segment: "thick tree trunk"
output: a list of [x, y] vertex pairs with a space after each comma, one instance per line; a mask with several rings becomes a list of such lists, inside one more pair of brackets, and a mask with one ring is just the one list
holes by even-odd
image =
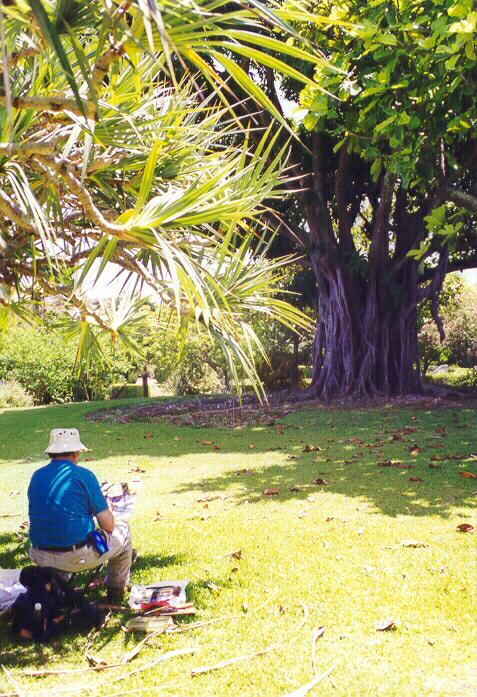
[[417, 392], [421, 387], [418, 365], [417, 344], [417, 274], [411, 265], [395, 279], [383, 271], [372, 279], [353, 278], [337, 261], [332, 264], [317, 254], [312, 256], [312, 265], [316, 276], [318, 292], [318, 320], [314, 344], [312, 382], [307, 394], [328, 399], [335, 397], [350, 397], [354, 399]]

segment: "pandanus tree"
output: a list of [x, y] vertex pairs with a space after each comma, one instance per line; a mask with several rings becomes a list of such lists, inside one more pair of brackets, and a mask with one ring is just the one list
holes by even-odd
[[276, 278], [287, 258], [269, 261], [266, 255], [269, 238], [265, 214], [293, 177], [286, 169], [287, 144], [277, 145], [279, 134], [274, 125], [250, 139], [233, 105], [234, 93], [231, 83], [251, 92], [256, 109], [270, 106], [265, 92], [237, 65], [245, 54], [299, 78], [299, 74], [279, 57], [292, 56], [320, 65], [321, 56], [272, 37], [262, 49], [262, 37], [273, 27], [279, 33], [291, 31], [289, 21], [305, 15], [297, 10], [269, 9], [254, 0], [232, 4], [224, 0], [108, 2], [21, 0], [0, 4], [0, 24], [3, 64], [0, 106], [0, 330], [16, 314], [29, 321], [39, 317], [33, 308], [51, 298], [64, 312], [59, 324], [66, 338], [78, 341], [78, 362], [100, 356], [103, 337], [110, 337], [129, 348], [134, 348], [133, 331], [145, 321], [145, 300], [123, 297], [105, 309], [91, 303], [84, 291], [85, 281], [113, 266], [125, 280], [135, 280], [135, 287], [146, 286], [158, 304], [176, 314], [182, 342], [190, 325], [207, 332], [223, 348], [231, 373], [238, 383], [238, 367], [257, 385], [253, 354], [262, 347], [247, 320], [251, 312], [262, 312], [294, 328], [306, 328], [307, 318], [277, 294]]

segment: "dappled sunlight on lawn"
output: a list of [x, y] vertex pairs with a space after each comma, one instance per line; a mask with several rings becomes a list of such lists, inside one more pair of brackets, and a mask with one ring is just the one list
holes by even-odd
[[[190, 580], [189, 597], [198, 609], [200, 619], [236, 618], [162, 640], [144, 651], [144, 660], [153, 660], [159, 645], [162, 651], [197, 645], [204, 656], [184, 658], [165, 675], [180, 681], [184, 669], [256, 650], [294, 632], [303, 615], [302, 602], [309, 607], [310, 623], [291, 645], [263, 659], [213, 676], [213, 694], [227, 694], [229, 680], [253, 680], [257, 670], [267, 682], [289, 679], [289, 670], [308, 670], [311, 629], [323, 625], [327, 629], [319, 642], [319, 659], [324, 667], [338, 660], [354, 675], [373, 675], [373, 695], [389, 670], [396, 676], [414, 674], [414, 661], [438, 682], [447, 680], [449, 650], [464, 673], [470, 662], [472, 565], [468, 563], [474, 551], [473, 536], [456, 531], [458, 523], [473, 522], [476, 482], [459, 472], [476, 472], [476, 411], [469, 408], [459, 410], [381, 409], [347, 411], [303, 410], [267, 426], [203, 428], [149, 422], [105, 423], [84, 418], [99, 405], [82, 404], [0, 412], [2, 492], [0, 519], [0, 567], [20, 567], [28, 563], [27, 532], [19, 526], [26, 517], [26, 490], [32, 472], [47, 460], [43, 453], [49, 430], [60, 425], [79, 427], [83, 441], [91, 448], [81, 462], [107, 480], [139, 479], [142, 485], [132, 523], [133, 540], [141, 555], [132, 575], [134, 584], [185, 577]], [[48, 663], [49, 667], [86, 665], [82, 653], [86, 637], [68, 634], [58, 647], [34, 648], [12, 645], [3, 624], [0, 628], [2, 663], [19, 669]], [[116, 616], [98, 638], [93, 651], [112, 663], [139, 639], [120, 630], [130, 614]], [[393, 633], [376, 632], [375, 624], [389, 616], [396, 620], [399, 628]], [[88, 675], [88, 688], [96, 694], [107, 694], [103, 677]], [[61, 682], [44, 678], [42, 684], [56, 689]], [[208, 697], [204, 682], [198, 694]], [[424, 677], [416, 677], [421, 690]]]

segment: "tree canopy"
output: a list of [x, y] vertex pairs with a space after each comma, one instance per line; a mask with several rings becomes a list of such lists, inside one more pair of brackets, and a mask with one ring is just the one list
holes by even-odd
[[475, 46], [477, 15], [472, 0], [375, 0], [367, 3], [351, 0], [339, 3], [315, 2], [308, 4], [318, 14], [330, 17], [330, 25], [300, 22], [294, 27], [302, 37], [319, 47], [328, 62], [311, 69], [303, 62], [293, 66], [314, 78], [316, 85], [302, 85], [287, 77], [280, 88], [289, 99], [297, 103], [294, 118], [304, 148], [294, 141], [292, 162], [304, 189], [293, 198], [301, 221], [295, 233], [315, 275], [318, 288], [319, 317], [315, 348], [314, 393], [327, 395], [385, 393], [420, 389], [416, 333], [416, 306], [426, 298], [432, 300], [434, 318], [439, 325], [438, 296], [447, 271], [477, 267], [477, 184], [476, 91], [477, 65]]

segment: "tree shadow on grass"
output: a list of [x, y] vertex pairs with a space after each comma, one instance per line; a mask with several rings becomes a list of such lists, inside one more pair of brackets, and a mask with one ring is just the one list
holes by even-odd
[[[343, 461], [325, 462], [314, 462], [312, 456], [303, 454], [287, 464], [225, 472], [218, 476], [206, 477], [197, 482], [184, 483], [175, 489], [176, 494], [194, 491], [201, 496], [218, 492], [228, 492], [228, 502], [237, 506], [258, 502], [284, 502], [292, 500], [305, 500], [311, 495], [320, 491], [343, 496], [364, 499], [378, 508], [380, 513], [393, 517], [400, 515], [424, 516], [429, 515], [438, 515], [445, 518], [449, 517], [453, 506], [474, 507], [476, 503], [475, 494], [475, 481], [459, 478], [459, 469], [469, 469], [470, 463], [466, 466], [452, 461], [441, 464], [441, 470], [430, 469], [427, 463], [402, 462], [406, 465], [412, 464], [413, 469], [401, 469], [397, 467], [381, 467], [375, 462], [354, 461], [347, 464]], [[265, 490], [278, 489], [279, 493], [275, 495], [265, 495]], [[417, 477], [423, 481], [411, 481], [411, 477]]]
[[[6, 446], [0, 452], [0, 465], [11, 451], [26, 461], [31, 454], [31, 435], [35, 436], [35, 448], [40, 428], [43, 438], [47, 437], [48, 428], [60, 422], [81, 427], [86, 442], [94, 447], [95, 461], [83, 463], [93, 470], [114, 452], [118, 470], [130, 469], [135, 457], [161, 458], [161, 463], [145, 466], [150, 477], [173, 461], [178, 463], [178, 472], [183, 482], [174, 489], [175, 493], [196, 492], [201, 495], [208, 492], [227, 492], [234, 504], [262, 500], [285, 501], [293, 499], [302, 500], [319, 488], [333, 494], [366, 499], [386, 515], [438, 515], [446, 518], [455, 505], [472, 506], [473, 480], [459, 478], [459, 469], [475, 469], [475, 463], [465, 460], [475, 449], [475, 409], [466, 404], [461, 408], [376, 408], [340, 411], [321, 408], [294, 413], [277, 424], [255, 427], [208, 429], [207, 433], [193, 427], [178, 427], [165, 423], [106, 423], [86, 421], [83, 417], [96, 406], [91, 404], [63, 410], [22, 410], [15, 413], [15, 419], [10, 412], [0, 413], [0, 431], [4, 423], [7, 428]], [[189, 476], [190, 459], [183, 467], [179, 457], [210, 458], [210, 471], [217, 471], [222, 458], [227, 458], [227, 470], [219, 475], [208, 475], [199, 480]], [[439, 469], [429, 469], [428, 464], [436, 454], [457, 453], [463, 455], [461, 460], [441, 461]], [[408, 470], [391, 467], [378, 467], [378, 463], [389, 457], [414, 468]], [[411, 425], [418, 427], [401, 441], [393, 441], [392, 432]], [[252, 474], [236, 474], [231, 468], [231, 454], [236, 460], [236, 469], [253, 467]], [[324, 452], [302, 452], [306, 443], [318, 444], [324, 447]], [[263, 495], [264, 489], [280, 487], [280, 494], [269, 499]], [[368, 447], [381, 438], [386, 440], [382, 453]], [[413, 458], [409, 452], [414, 443], [422, 447], [422, 453]], [[268, 461], [276, 459], [277, 464], [260, 466], [265, 453]], [[448, 439], [435, 431], [445, 423]], [[30, 433], [30, 441], [14, 436], [19, 432]], [[313, 483], [319, 477], [329, 483], [322, 486]], [[358, 437], [363, 440], [361, 445], [349, 442]], [[29, 473], [25, 467], [21, 475], [26, 481]], [[424, 480], [420, 482], [409, 481], [414, 476]]]

